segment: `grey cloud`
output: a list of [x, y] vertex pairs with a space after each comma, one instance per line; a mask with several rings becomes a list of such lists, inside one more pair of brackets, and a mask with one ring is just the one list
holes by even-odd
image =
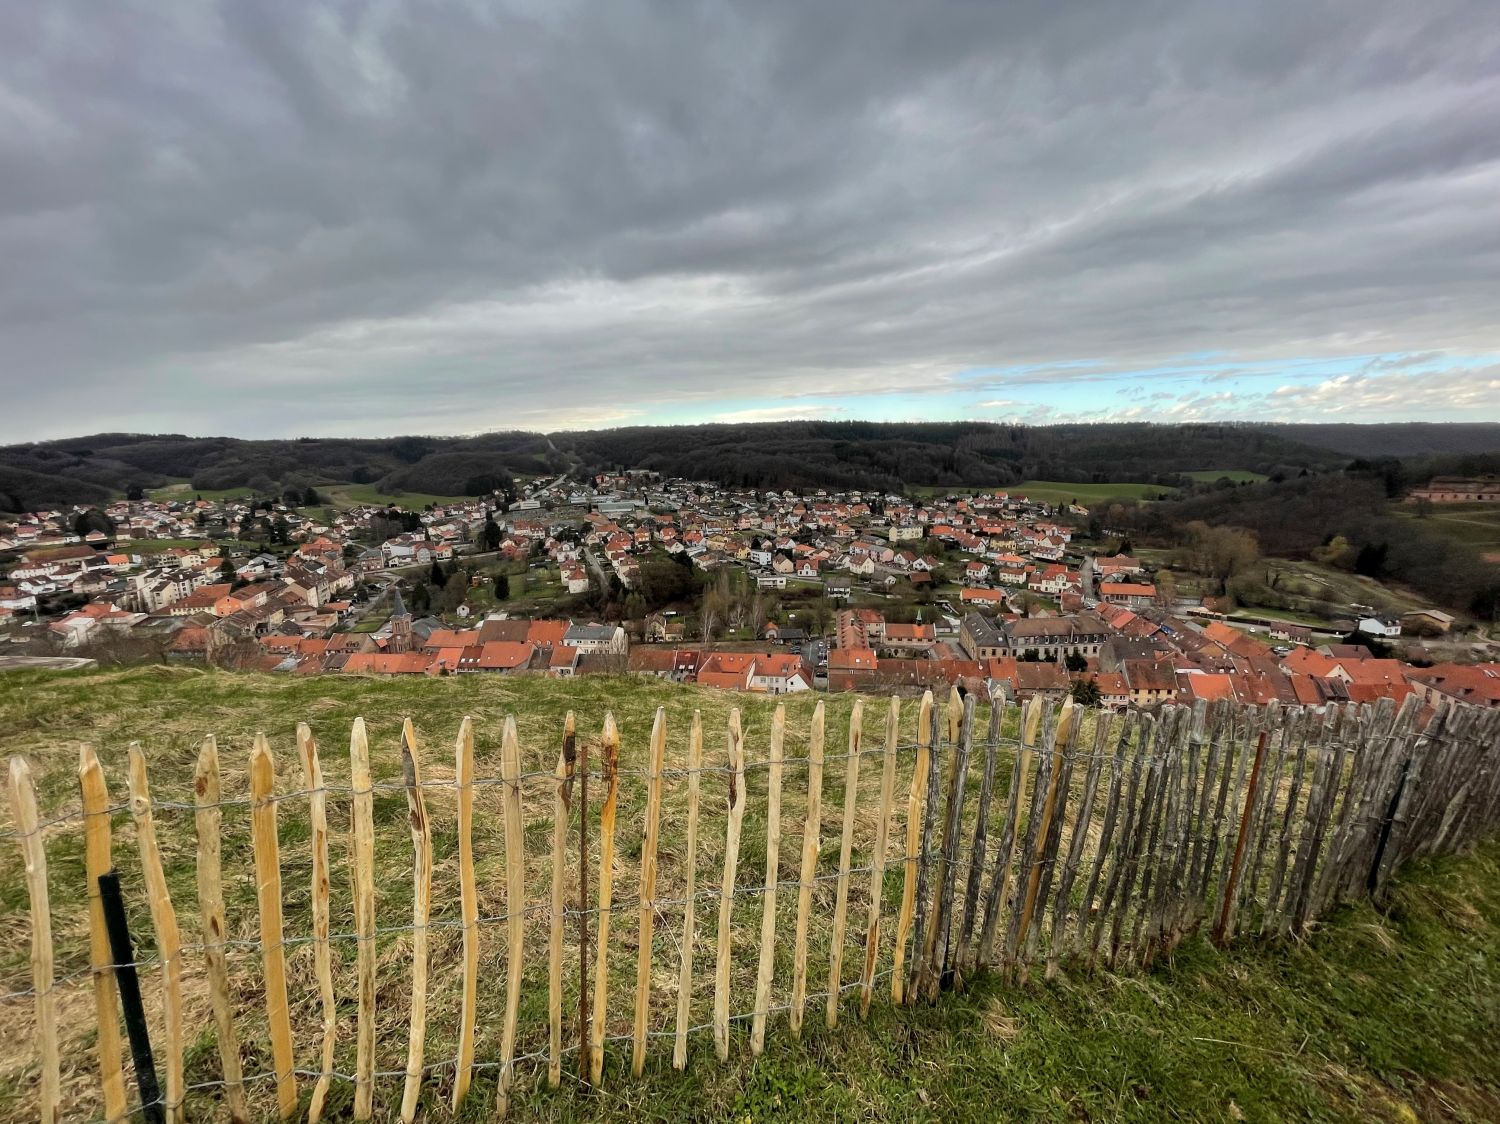
[[1229, 4], [1203, 2], [1097, 3], [609, 3], [134, 2], [9, 5], [0, 14], [0, 380], [11, 399], [0, 437], [21, 439], [116, 426], [255, 433], [445, 430], [724, 413], [725, 399], [787, 400], [813, 386], [878, 395], [975, 367], [1039, 366], [993, 384], [1090, 381], [1101, 372], [1058, 365], [1089, 358], [1115, 371], [1214, 348], [1236, 362], [1383, 352], [1500, 352], [1492, 289], [1500, 248], [1500, 30], [1487, 1]]

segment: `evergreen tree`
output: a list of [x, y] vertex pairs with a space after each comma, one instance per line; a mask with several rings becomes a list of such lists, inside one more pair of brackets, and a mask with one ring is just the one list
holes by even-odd
[[495, 598], [499, 601], [503, 601], [508, 600], [510, 593], [509, 575], [503, 572], [496, 576], [494, 583], [494, 590]]
[[446, 580], [446, 576], [440, 562], [435, 557], [431, 563], [430, 574], [430, 580], [433, 586], [441, 588]]
[[1101, 699], [1101, 693], [1096, 681], [1092, 677], [1087, 679], [1075, 679], [1069, 692], [1076, 703], [1086, 706], [1097, 706]]
[[481, 531], [480, 541], [481, 549], [487, 552], [493, 552], [497, 550], [501, 541], [502, 535], [500, 528], [489, 511], [487, 511], [484, 525]]

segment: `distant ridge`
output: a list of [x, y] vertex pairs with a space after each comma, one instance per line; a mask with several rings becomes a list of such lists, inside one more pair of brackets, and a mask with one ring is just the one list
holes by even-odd
[[979, 422], [788, 421], [752, 424], [625, 428], [545, 434], [517, 431], [466, 437], [307, 438], [266, 440], [115, 433], [0, 447], [0, 511], [103, 502], [133, 487], [152, 488], [182, 480], [195, 490], [249, 488], [267, 494], [287, 488], [344, 484], [369, 485], [386, 494], [476, 495], [507, 487], [515, 475], [636, 468], [750, 488], [818, 487], [896, 491], [905, 486], [1008, 487], [1030, 478], [1080, 484], [1133, 482], [1170, 485], [1180, 473], [1205, 470], [1282, 475], [1341, 468], [1352, 458], [1470, 454], [1500, 450], [1500, 423], [1259, 425], [1246, 423], [1009, 425]]
[[1431, 423], [1328, 423], [1272, 424], [1267, 427], [1295, 441], [1336, 451], [1350, 456], [1367, 458], [1385, 456], [1407, 457], [1452, 454], [1476, 454], [1500, 452], [1500, 423], [1477, 422]]

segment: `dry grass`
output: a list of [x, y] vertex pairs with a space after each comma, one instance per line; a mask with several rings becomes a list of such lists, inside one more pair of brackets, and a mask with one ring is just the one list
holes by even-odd
[[[667, 770], [684, 766], [691, 713], [704, 716], [706, 768], [723, 766], [729, 711], [739, 705], [745, 730], [747, 806], [732, 927], [734, 1013], [750, 1011], [759, 940], [765, 855], [766, 742], [774, 706], [770, 700], [629, 679], [546, 680], [478, 677], [404, 682], [336, 678], [292, 679], [151, 667], [78, 676], [11, 676], [0, 712], [0, 752], [25, 754], [36, 771], [45, 820], [77, 813], [76, 768], [79, 742], [91, 742], [102, 759], [114, 803], [123, 803], [125, 749], [138, 739], [147, 751], [165, 865], [187, 952], [188, 1027], [204, 1029], [189, 1050], [188, 1083], [219, 1076], [202, 964], [194, 878], [196, 833], [191, 806], [193, 766], [202, 737], [216, 735], [223, 764], [223, 858], [229, 939], [231, 983], [249, 1075], [269, 1069], [260, 975], [246, 767], [252, 737], [264, 730], [275, 756], [281, 846], [291, 1002], [299, 1068], [317, 1068], [320, 1018], [311, 944], [309, 827], [294, 728], [305, 719], [318, 741], [328, 794], [335, 987], [342, 1000], [356, 994], [349, 852], [348, 735], [356, 714], [367, 720], [375, 785], [377, 922], [382, 928], [410, 925], [412, 852], [399, 764], [399, 724], [409, 714], [418, 733], [435, 858], [427, 1061], [440, 1064], [456, 1054], [461, 938], [459, 929], [454, 740], [463, 714], [475, 719], [475, 846], [480, 933], [478, 1061], [498, 1062], [505, 971], [503, 819], [499, 778], [499, 739], [505, 716], [517, 718], [525, 774], [522, 801], [526, 848], [526, 957], [518, 1055], [546, 1049], [546, 958], [554, 782], [564, 714], [573, 709], [591, 762], [591, 893], [598, 891], [598, 809], [604, 795], [597, 735], [608, 710], [623, 731], [607, 1034], [630, 1033], [637, 946], [637, 896], [645, 803], [644, 761], [656, 705], [668, 714]], [[829, 699], [822, 846], [812, 909], [810, 993], [825, 990], [833, 909], [851, 696]], [[710, 1021], [717, 914], [712, 898], [724, 857], [726, 777], [711, 770], [702, 776], [693, 1024]], [[47, 829], [59, 977], [88, 967], [81, 842], [76, 818]], [[394, 931], [378, 939], [377, 1071], [404, 1066], [411, 969], [410, 932]], [[62, 987], [65, 1088], [71, 1115], [97, 1112], [88, 979], [81, 974]], [[780, 882], [797, 879], [806, 789], [805, 753], [814, 699], [788, 698]], [[653, 940], [651, 1028], [674, 1028], [682, 909], [660, 906]], [[677, 899], [685, 882], [686, 776], [667, 776], [663, 786], [658, 899]], [[6, 867], [0, 885], [7, 907], [0, 929], [0, 991], [27, 987], [26, 908], [19, 872]], [[852, 866], [871, 863], [885, 707], [869, 705]], [[113, 816], [115, 858], [124, 878], [140, 960], [154, 955], [131, 821], [124, 811]], [[0, 1119], [8, 1119], [5, 1093], [29, 1066], [30, 1003], [23, 999], [0, 1006], [0, 1032], [22, 1047], [0, 1056]], [[564, 938], [566, 1044], [576, 1043], [577, 943], [572, 921]], [[862, 941], [869, 875], [851, 877], [849, 942]], [[342, 1008], [336, 1071], [354, 1072], [352, 1007]], [[778, 945], [773, 1006], [789, 1001], [790, 941]], [[778, 934], [791, 935], [796, 893], [778, 894]], [[377, 1082], [377, 1109], [393, 1110], [400, 1080]], [[449, 1093], [451, 1064], [429, 1079], [433, 1101]], [[570, 904], [576, 904], [577, 850], [574, 842], [566, 861]], [[856, 948], [845, 954], [844, 983], [856, 980], [863, 957]], [[915, 702], [903, 712], [902, 742], [915, 740]], [[909, 784], [909, 751], [897, 776], [898, 812]], [[271, 1083], [252, 1085], [252, 1104], [268, 1102]], [[901, 876], [890, 874], [887, 911], [896, 905]], [[158, 970], [148, 969], [143, 986], [156, 998]], [[900, 855], [900, 833], [892, 831], [888, 860]], [[629, 1047], [608, 1046], [612, 1069]], [[809, 1016], [821, 1020], [821, 1000], [813, 1000]]]
[[[1344, 967], [1328, 970], [1259, 953], [1224, 958], [1184, 945], [1160, 976], [1126, 982], [1067, 974], [1051, 987], [1004, 993], [992, 976], [934, 1010], [892, 1010], [883, 979], [870, 1025], [858, 1024], [851, 992], [837, 1034], [822, 1031], [822, 999], [811, 997], [804, 1042], [791, 1043], [783, 1014], [774, 1015], [765, 1058], [748, 1061], [748, 1019], [735, 1025], [730, 1063], [717, 1063], [706, 1032], [691, 1037], [688, 1075], [670, 1073], [670, 1038], [653, 1039], [645, 1081], [628, 1079], [628, 1042], [609, 1042], [604, 1094], [585, 1095], [571, 1076], [552, 1094], [535, 1062], [522, 1069], [514, 1101], [518, 1115], [559, 1119], [629, 1115], [651, 1118], [985, 1118], [1001, 1103], [1021, 1114], [1143, 1118], [1220, 1116], [1234, 1103], [1252, 1118], [1343, 1116], [1400, 1061], [1408, 1041], [1319, 1006], [1313, 981], [1335, 978], [1366, 1004], [1416, 988], [1428, 963], [1464, 982], [1466, 1027], [1481, 1025], [1487, 972], [1469, 953], [1497, 932], [1496, 902], [1451, 879], [1398, 897], [1426, 928], [1397, 927], [1364, 911], [1354, 926], [1327, 926], [1318, 936], [1346, 953]], [[597, 736], [608, 710], [622, 729], [622, 776], [610, 956], [609, 1035], [630, 1033], [647, 740], [656, 707], [666, 708], [668, 770], [683, 766], [691, 714], [702, 711], [707, 768], [722, 766], [730, 708], [743, 709], [748, 797], [732, 926], [734, 1012], [750, 1012], [758, 957], [766, 835], [766, 752], [774, 702], [663, 683], [591, 677], [573, 681], [475, 677], [414, 682], [235, 675], [169, 667], [83, 674], [25, 673], [0, 676], [0, 755], [26, 754], [37, 774], [44, 817], [77, 812], [77, 745], [86, 740], [100, 753], [116, 804], [123, 801], [126, 747], [137, 739], [147, 750], [156, 801], [192, 805], [192, 771], [202, 736], [216, 734], [224, 767], [224, 874], [231, 949], [232, 990], [248, 1075], [271, 1069], [261, 986], [245, 769], [254, 733], [264, 730], [276, 756], [278, 793], [303, 788], [293, 735], [305, 720], [320, 743], [329, 807], [334, 934], [350, 933], [348, 733], [356, 715], [368, 722], [375, 782], [377, 922], [393, 929], [378, 938], [377, 1070], [404, 1067], [410, 990], [411, 843], [398, 757], [401, 719], [412, 717], [420, 744], [435, 858], [425, 1118], [448, 1120], [461, 972], [453, 742], [463, 715], [474, 716], [477, 777], [498, 778], [501, 729], [507, 714], [518, 720], [524, 771], [551, 774], [571, 708], [598, 772]], [[478, 1062], [498, 1062], [505, 983], [505, 858], [500, 786], [476, 788], [475, 839], [481, 930]], [[547, 904], [550, 890], [553, 781], [541, 774], [523, 782], [527, 922], [518, 1054], [542, 1052], [547, 1042]], [[317, 1068], [320, 1019], [309, 936], [310, 860], [306, 796], [290, 795], [279, 804], [290, 996], [298, 1067]], [[196, 906], [192, 810], [162, 807], [157, 825], [187, 952], [188, 1082], [213, 1081], [219, 1072], [208, 1007]], [[821, 853], [812, 906], [809, 991], [825, 989], [841, 824], [847, 731], [853, 696], [829, 697]], [[709, 1022], [725, 819], [725, 777], [703, 774], [691, 1023]], [[59, 974], [87, 968], [81, 836], [75, 818], [47, 829]], [[98, 1113], [87, 975], [59, 988], [67, 1119]], [[0, 1121], [32, 1119], [31, 1002], [0, 1001]], [[807, 774], [802, 764], [815, 698], [788, 698], [780, 881], [797, 879]], [[18, 862], [0, 862], [0, 992], [27, 987], [27, 903]], [[656, 1034], [674, 1029], [682, 909], [663, 903], [654, 929], [650, 1026]], [[868, 700], [851, 864], [866, 867], [875, 832], [885, 700]], [[669, 775], [663, 788], [658, 897], [674, 899], [684, 882], [686, 778]], [[1333, 1026], [1385, 1049], [1374, 1075], [1358, 1070], [1358, 1052], [1343, 1044], [1322, 1046], [1358, 1074], [1351, 1093], [1332, 1088], [1297, 1045]], [[115, 849], [142, 958], [153, 953], [130, 817], [115, 815]], [[332, 943], [340, 1011], [336, 1071], [354, 1071], [354, 942], [341, 935]], [[782, 885], [772, 1005], [789, 1001], [796, 894]], [[851, 877], [845, 986], [860, 972], [869, 877]], [[564, 955], [565, 1044], [576, 1042], [577, 945], [569, 922]], [[912, 762], [909, 749], [901, 754], [887, 862], [898, 859]], [[1283, 1042], [1252, 1078], [1216, 1041]], [[902, 874], [897, 865], [881, 888], [886, 921], [878, 970], [887, 971]], [[1475, 1062], [1463, 1053], [1456, 1086], [1432, 1084], [1423, 1108], [1474, 1093]], [[993, 855], [1012, 761], [1002, 747], [997, 764], [989, 847]], [[490, 1115], [496, 1069], [478, 1073], [465, 1120]], [[376, 1081], [376, 1118], [394, 1115], [402, 1079]], [[1108, 778], [1105, 772], [1086, 833], [1085, 870], [1096, 849]], [[592, 888], [597, 889], [599, 780], [590, 783]], [[328, 1103], [334, 1119], [348, 1116], [353, 1086], [336, 1079]], [[915, 741], [916, 700], [903, 705], [900, 742]], [[1070, 826], [1085, 768], [1079, 761], [1063, 816]], [[266, 1081], [252, 1085], [252, 1103], [264, 1110], [273, 1092]], [[145, 971], [147, 1003], [159, 1003], [159, 971]], [[190, 1096], [190, 1113], [207, 1115], [212, 1095]], [[566, 862], [572, 904], [578, 871], [575, 847]], [[1420, 957], [1404, 952], [1412, 931], [1426, 943]], [[968, 790], [977, 794], [983, 762], [975, 755]], [[1201, 1094], [1215, 1080], [1236, 1097]], [[1434, 1066], [1435, 1046], [1409, 1065]], [[1432, 951], [1454, 944], [1452, 966]], [[1380, 962], [1405, 957], [1399, 974]], [[1088, 720], [1077, 745], [1093, 744]], [[961, 902], [967, 868], [955, 877]]]

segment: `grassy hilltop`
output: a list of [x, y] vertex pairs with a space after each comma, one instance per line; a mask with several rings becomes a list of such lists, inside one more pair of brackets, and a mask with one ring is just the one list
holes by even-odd
[[[553, 1093], [534, 1064], [522, 1067], [512, 1111], [517, 1119], [996, 1119], [1497, 1119], [1500, 1105], [1500, 845], [1409, 870], [1384, 915], [1365, 905], [1345, 909], [1302, 946], [1243, 944], [1222, 955], [1193, 938], [1149, 975], [1069, 974], [1019, 990], [987, 978], [932, 1008], [891, 1009], [884, 985], [866, 1025], [847, 1001], [837, 1031], [824, 1030], [821, 999], [813, 1001], [801, 1043], [776, 1015], [762, 1058], [752, 1061], [742, 1023], [721, 1065], [706, 1033], [693, 1036], [687, 1073], [670, 1070], [670, 1038], [654, 1040], [644, 1080], [628, 1077], [628, 1043], [610, 1043], [604, 1092], [588, 1094], [571, 1076]], [[192, 804], [192, 769], [202, 735], [217, 735], [229, 801], [246, 795], [245, 762], [254, 732], [264, 730], [276, 755], [278, 792], [303, 788], [293, 737], [299, 719], [318, 737], [329, 787], [335, 934], [351, 929], [346, 851], [348, 726], [358, 714], [368, 721], [375, 777], [376, 793], [378, 922], [387, 927], [410, 921], [411, 855], [397, 753], [401, 719], [413, 718], [430, 782], [451, 780], [453, 739], [463, 714], [474, 716], [478, 778], [496, 777], [504, 717], [516, 715], [525, 771], [554, 767], [564, 712], [576, 711], [581, 736], [596, 736], [607, 708], [622, 728], [622, 768], [640, 769], [655, 707], [669, 714], [668, 767], [682, 765], [692, 710], [702, 711], [707, 765], [722, 763], [729, 708], [744, 707], [748, 796], [738, 885], [760, 886], [765, 860], [764, 763], [772, 702], [655, 682], [591, 677], [569, 682], [479, 676], [414, 682], [257, 676], [160, 667], [83, 674], [0, 674], [0, 752], [27, 755], [37, 770], [45, 815], [76, 806], [77, 743], [89, 740], [102, 757], [115, 803], [123, 800], [125, 747], [138, 739], [149, 754], [155, 800]], [[425, 791], [436, 853], [427, 1062], [452, 1058], [456, 1008], [456, 867], [452, 792], [436, 787]], [[59, 975], [86, 963], [86, 932], [80, 924], [81, 835], [65, 828], [48, 836]], [[381, 936], [377, 1068], [403, 1066], [411, 949], [405, 933]], [[31, 1118], [31, 1011], [26, 999], [0, 1003], [0, 1121]], [[64, 1092], [79, 1116], [98, 1115], [85, 985], [63, 994]], [[27, 987], [25, 888], [13, 849], [0, 864], [0, 992]], [[254, 940], [256, 929], [245, 808], [224, 812], [226, 892], [231, 939]], [[288, 937], [308, 931], [306, 801], [292, 797], [279, 807]], [[191, 811], [164, 809], [157, 821], [185, 942], [197, 942]], [[481, 918], [505, 912], [499, 785], [477, 787], [476, 836]], [[528, 921], [519, 1053], [544, 1049], [546, 1040], [545, 913]], [[525, 787], [528, 901], [545, 906], [550, 868], [551, 781], [536, 776]], [[503, 927], [482, 926], [479, 1060], [497, 1056], [505, 974]], [[632, 771], [622, 779], [615, 900], [635, 901], [644, 782]], [[309, 945], [288, 951], [298, 1066], [316, 1065], [318, 1012]], [[609, 1033], [629, 1033], [636, 946], [634, 908], [614, 917]], [[188, 1082], [218, 1076], [200, 957], [188, 954]], [[734, 907], [735, 1011], [748, 1010], [759, 940], [760, 898], [750, 895]], [[665, 906], [656, 928], [654, 1029], [672, 1027], [679, 911]], [[705, 772], [697, 886], [716, 885], [723, 856], [723, 778]], [[115, 841], [142, 958], [153, 955], [129, 816], [115, 816]], [[705, 1022], [711, 1001], [716, 901], [698, 904], [693, 1020]], [[796, 879], [806, 769], [787, 764], [780, 878]], [[682, 875], [683, 789], [672, 784], [665, 798], [660, 851], [664, 888]], [[845, 762], [832, 759], [825, 776], [822, 867], [836, 862]], [[231, 949], [232, 986], [245, 1012], [259, 1002], [259, 954]], [[880, 768], [869, 756], [859, 778], [855, 866], [861, 865]], [[239, 1019], [247, 1074], [270, 1068], [263, 1016]], [[788, 699], [787, 757], [805, 755], [814, 698]], [[828, 754], [843, 753], [852, 696], [828, 698]], [[495, 1070], [480, 1071], [463, 1120], [491, 1119]], [[446, 1120], [451, 1069], [426, 1084], [425, 1119]], [[337, 1070], [352, 1070], [354, 1006], [342, 1002]], [[334, 942], [339, 997], [352, 996], [353, 942]], [[886, 703], [866, 700], [866, 748], [879, 744]], [[812, 991], [823, 990], [828, 936], [815, 927]], [[377, 1082], [377, 1114], [396, 1110], [400, 1078]], [[796, 893], [780, 894], [778, 936], [789, 946]], [[864, 926], [864, 877], [851, 892], [851, 934]], [[335, 1120], [348, 1114], [351, 1087], [336, 1081], [329, 1099]], [[783, 1004], [788, 952], [778, 948], [775, 1002]], [[881, 893], [890, 919], [901, 878], [889, 873]], [[568, 944], [566, 997], [575, 995], [576, 951]], [[914, 734], [915, 704], [903, 707], [902, 741]], [[145, 972], [148, 1003], [157, 993], [157, 972]], [[589, 795], [596, 819], [603, 793], [596, 781]], [[252, 1086], [261, 1106], [270, 1087]]]

